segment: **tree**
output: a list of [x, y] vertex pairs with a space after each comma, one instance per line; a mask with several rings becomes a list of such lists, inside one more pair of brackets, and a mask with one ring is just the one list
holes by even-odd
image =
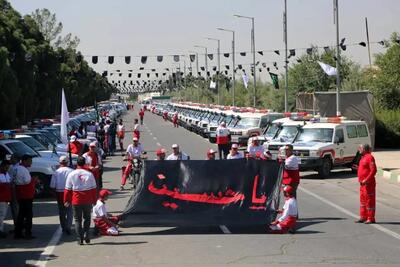
[[46, 41], [47, 41], [55, 47], [57, 48], [60, 47], [65, 49], [69, 48], [76, 49], [80, 42], [79, 38], [69, 33], [62, 38], [61, 34], [63, 27], [62, 23], [57, 21], [56, 15], [51, 13], [48, 9], [44, 8], [45, 9], [36, 9], [31, 15], [34, 20], [37, 24], [41, 33], [42, 33]]

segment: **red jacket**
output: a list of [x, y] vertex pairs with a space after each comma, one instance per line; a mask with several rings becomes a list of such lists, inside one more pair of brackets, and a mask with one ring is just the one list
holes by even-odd
[[16, 185], [16, 194], [18, 199], [33, 199], [35, 194], [35, 190], [36, 180], [32, 178], [29, 184], [21, 185]]
[[70, 145], [71, 153], [74, 154], [80, 154], [80, 153], [82, 150], [83, 145], [78, 141], [73, 141], [75, 142], [71, 142]]
[[140, 117], [144, 117], [144, 111], [143, 110], [139, 112], [139, 115]]
[[357, 173], [359, 182], [363, 182], [364, 181], [368, 183], [375, 183], [375, 175], [377, 171], [375, 160], [371, 153], [365, 153], [361, 158], [359, 162], [358, 172]]
[[[0, 182], [0, 202], [10, 202], [11, 200], [12, 193], [11, 188], [11, 183], [7, 182]], [[9, 180], [10, 178], [8, 175], [8, 174], [4, 174], [8, 177]]]

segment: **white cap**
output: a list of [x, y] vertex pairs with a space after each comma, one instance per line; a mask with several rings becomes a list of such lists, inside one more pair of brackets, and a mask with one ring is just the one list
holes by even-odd
[[61, 163], [67, 163], [68, 161], [68, 160], [67, 156], [63, 155], [64, 156], [60, 156], [59, 161]]
[[133, 140], [134, 141], [138, 141], [138, 138], [137, 137], [133, 137], [132, 141]]
[[214, 154], [218, 151], [212, 150], [214, 149], [209, 149], [207, 152], [207, 154]]
[[232, 144], [231, 148], [234, 149], [238, 149], [238, 144], [234, 143], [235, 144]]
[[178, 144], [174, 144], [173, 143], [172, 148], [179, 148]]
[[98, 144], [94, 141], [92, 142], [91, 142], [89, 146], [92, 147], [96, 147], [97, 145]]
[[220, 125], [225, 127], [226, 126], [226, 122], [224, 121], [220, 123]]
[[73, 134], [70, 138], [70, 141], [73, 142], [77, 140], [77, 137], [74, 135]]

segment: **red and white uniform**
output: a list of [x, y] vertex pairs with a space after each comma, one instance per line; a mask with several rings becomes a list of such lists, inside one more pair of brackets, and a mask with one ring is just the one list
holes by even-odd
[[101, 199], [98, 199], [95, 206], [94, 205], [92, 214], [94, 223], [102, 235], [118, 235], [118, 230], [104, 220], [104, 217], [106, 217], [112, 222], [116, 224], [117, 224], [119, 220], [119, 216], [108, 216], [108, 215], [105, 204]]
[[186, 154], [182, 152], [180, 152], [176, 155], [173, 153], [169, 155], [166, 159], [167, 160], [189, 160], [189, 156]]
[[166, 121], [168, 117], [168, 111], [164, 110], [166, 111], [163, 111], [163, 119]]
[[139, 124], [135, 124], [133, 130], [133, 137], [135, 137], [139, 139], [140, 139], [140, 126]]
[[144, 109], [142, 110], [140, 110], [139, 115], [139, 117], [143, 118], [144, 116]]
[[[127, 148], [126, 153], [128, 154], [128, 158], [131, 159], [135, 158], [139, 158], [143, 151], [141, 144], [139, 144], [136, 146], [135, 146], [132, 144], [130, 144]], [[129, 175], [132, 170], [132, 164], [130, 160], [129, 159], [127, 166], [122, 169], [121, 185], [124, 186]]]
[[31, 177], [31, 176], [28, 169], [21, 165], [19, 165], [15, 167], [15, 173], [14, 182], [16, 186], [16, 193], [17, 199], [32, 199], [34, 198], [36, 181]]
[[64, 202], [72, 203], [72, 205], [77, 205], [94, 204], [96, 201], [96, 182], [94, 177], [92, 173], [79, 167], [70, 173], [67, 177], [64, 193]]
[[178, 112], [175, 112], [173, 116], [173, 121], [174, 127], [178, 127]]
[[292, 155], [285, 159], [285, 161], [283, 173], [283, 179], [282, 184], [285, 185], [294, 185], [295, 189], [297, 186], [300, 182], [300, 177], [299, 168], [300, 160], [297, 156], [293, 155]]
[[76, 154], [79, 155], [82, 150], [83, 146], [80, 142], [76, 140], [77, 141], [70, 142], [69, 147], [70, 145], [71, 152], [72, 154]]
[[69, 167], [61, 167], [56, 170], [52, 176], [50, 183], [50, 188], [52, 188], [56, 191], [57, 197], [57, 199], [61, 202], [65, 201], [64, 200], [64, 191], [66, 183], [67, 176], [73, 171], [73, 169]]
[[8, 173], [4, 173], [0, 173], [0, 232], [4, 232], [4, 220], [6, 216], [8, 207], [8, 202], [12, 201], [11, 200], [12, 193], [11, 188], [11, 179]]
[[232, 155], [232, 153], [229, 153], [227, 157], [228, 161], [230, 159], [240, 159], [244, 158], [244, 157], [243, 153], [239, 152], [235, 153], [237, 154]]
[[125, 135], [125, 126], [120, 124], [118, 124], [117, 127], [117, 134], [118, 138], [123, 139]]
[[360, 219], [363, 220], [375, 221], [376, 184], [375, 175], [377, 171], [375, 160], [371, 153], [365, 153], [361, 158], [359, 162], [358, 171], [358, 180], [361, 184], [361, 182], [366, 183], [365, 185], [360, 185]]
[[264, 152], [264, 147], [261, 145], [255, 146], [252, 144], [250, 144], [247, 149], [248, 152], [250, 157], [256, 157], [258, 155], [262, 155]]
[[273, 232], [280, 233], [285, 233], [290, 229], [296, 228], [295, 227], [296, 223], [298, 214], [298, 210], [297, 203], [296, 199], [293, 197], [290, 197], [286, 198], [285, 203], [283, 207], [282, 215], [277, 219], [278, 223], [275, 225], [271, 225], [270, 228]]
[[87, 165], [91, 167], [90, 170], [96, 179], [99, 179], [100, 177], [100, 170], [99, 168], [102, 164], [101, 158], [96, 152], [92, 152], [88, 151], [82, 155], [85, 159]]
[[226, 127], [221, 126], [217, 126], [219, 127], [216, 130], [216, 143], [219, 145], [224, 145], [229, 143], [229, 136], [230, 132], [229, 131]]

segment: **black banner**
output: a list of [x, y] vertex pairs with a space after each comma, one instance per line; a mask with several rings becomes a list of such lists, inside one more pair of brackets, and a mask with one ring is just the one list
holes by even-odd
[[211, 161], [201, 160], [179, 161], [146, 161], [136, 190], [131, 197], [124, 211], [122, 226], [127, 227], [138, 225], [184, 226], [191, 225], [244, 225], [267, 224], [275, 218], [279, 202], [279, 189], [281, 181], [281, 169], [278, 163], [274, 161], [264, 161], [249, 159], [240, 160], [225, 160]]

